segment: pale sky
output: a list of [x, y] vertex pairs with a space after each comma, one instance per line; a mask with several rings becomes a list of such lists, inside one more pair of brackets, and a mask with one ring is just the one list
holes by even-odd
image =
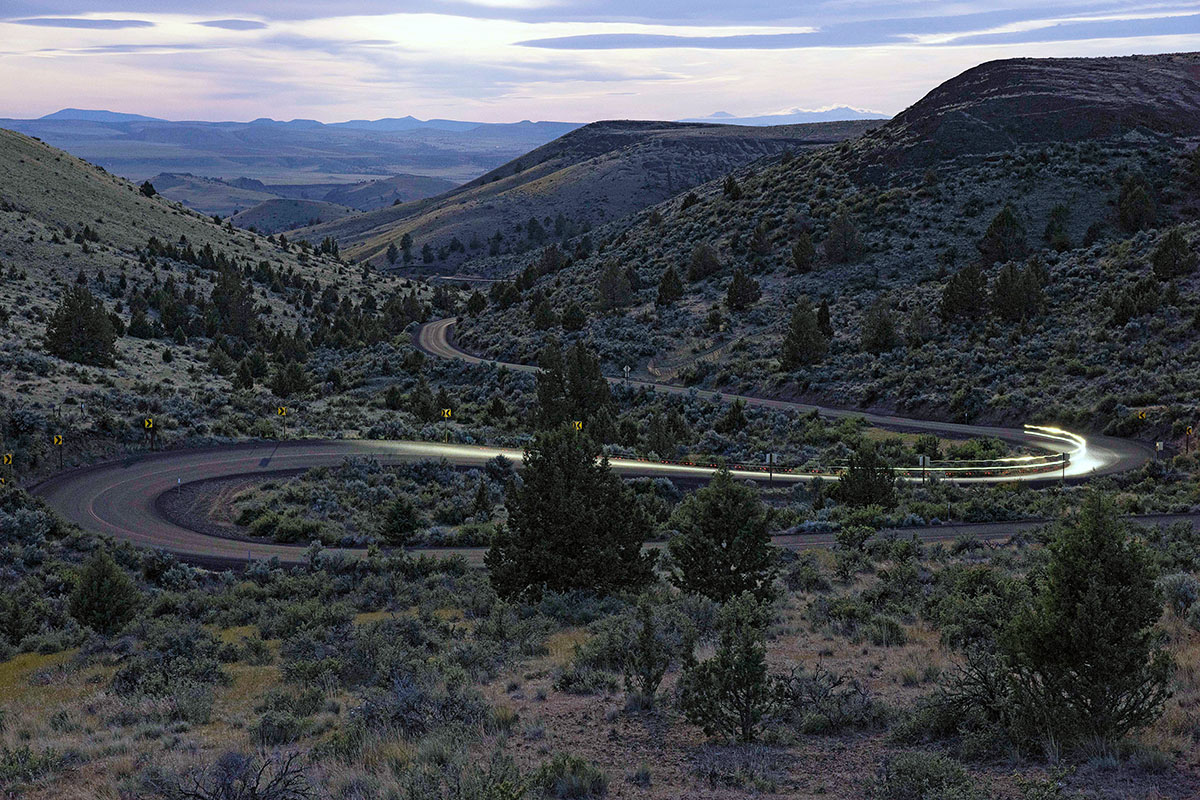
[[899, 112], [937, 84], [978, 63], [996, 58], [1117, 55], [1200, 50], [1200, 8], [1196, 3], [1089, 0], [975, 2], [971, 0], [828, 0], [805, 3], [770, 0], [437, 0], [410, 3], [403, 0], [210, 0], [0, 0], [0, 117], [35, 117], [64, 107], [99, 108], [174, 119], [230, 120], [311, 118], [328, 122], [408, 115], [501, 122], [525, 119], [579, 121], [614, 118], [677, 119], [725, 111], [741, 117], [844, 105], [889, 114]]

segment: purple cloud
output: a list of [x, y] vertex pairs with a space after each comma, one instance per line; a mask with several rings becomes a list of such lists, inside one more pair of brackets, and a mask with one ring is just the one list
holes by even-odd
[[221, 19], [194, 23], [201, 26], [237, 31], [241, 31], [265, 29], [267, 25], [261, 21], [238, 19]]
[[90, 29], [108, 29], [141, 28], [154, 27], [154, 23], [149, 21], [133, 19], [97, 19], [57, 17], [59, 18], [31, 18], [6, 20], [7, 23], [33, 26]]

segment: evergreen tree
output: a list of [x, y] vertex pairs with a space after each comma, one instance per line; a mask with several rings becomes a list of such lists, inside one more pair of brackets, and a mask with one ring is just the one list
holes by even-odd
[[140, 187], [140, 193], [144, 196], [148, 198], [155, 196], [158, 193], [152, 183], [146, 179]]
[[602, 311], [613, 311], [627, 306], [632, 301], [632, 287], [627, 277], [615, 262], [609, 262], [602, 271], [597, 283], [596, 296], [596, 307]]
[[135, 617], [142, 602], [141, 594], [128, 574], [116, 564], [106, 551], [101, 550], [91, 558], [80, 573], [69, 599], [69, 609], [71, 614], [80, 624], [91, 628], [101, 634], [109, 635], [119, 632]]
[[810, 232], [805, 231], [800, 233], [792, 247], [791, 256], [795, 270], [801, 274], [812, 271], [815, 249]]
[[721, 264], [712, 248], [707, 243], [698, 243], [693, 250], [687, 273], [688, 281], [693, 282], [703, 280], [716, 274], [721, 270]]
[[557, 317], [554, 313], [548, 300], [543, 299], [535, 308], [532, 313], [532, 325], [535, 330], [547, 330], [557, 325], [559, 321]]
[[1072, 245], [1067, 228], [1067, 223], [1070, 217], [1070, 209], [1066, 204], [1060, 203], [1054, 206], [1050, 213], [1050, 217], [1043, 235], [1044, 242], [1052, 249], [1058, 252], [1064, 252], [1071, 249]]
[[1171, 663], [1156, 625], [1163, 610], [1153, 558], [1147, 548], [1128, 533], [1119, 508], [1112, 500], [1095, 491], [1086, 498], [1077, 522], [1060, 526], [1047, 548], [1048, 561], [1033, 577], [1033, 601], [1017, 615], [1001, 637], [1001, 651], [1007, 660], [1017, 706], [1033, 737], [1053, 736], [1057, 741], [1075, 743], [1090, 739], [1111, 742], [1156, 720], [1168, 695]]
[[210, 298], [210, 304], [216, 315], [217, 329], [220, 333], [248, 342], [253, 342], [257, 339], [258, 322], [252, 284], [245, 280], [240, 270], [232, 267], [219, 269]]
[[1044, 305], [1044, 294], [1038, 270], [1031, 264], [1020, 270], [1015, 264], [1008, 262], [1000, 269], [993, 283], [991, 305], [997, 315], [1008, 321], [1021, 321], [1039, 314]]
[[726, 176], [723, 186], [723, 193], [725, 197], [736, 203], [742, 196], [742, 189], [733, 175]]
[[421, 256], [423, 264], [432, 264], [434, 261], [434, 252], [430, 244], [427, 241], [422, 247], [421, 252]]
[[880, 354], [894, 349], [901, 341], [897, 331], [895, 320], [886, 297], [881, 295], [864, 313], [861, 335], [861, 346], [864, 351], [873, 354]]
[[561, 325], [564, 330], [570, 332], [578, 331], [583, 329], [587, 322], [587, 316], [586, 312], [578, 302], [572, 300], [563, 311], [561, 321]]
[[431, 422], [439, 418], [440, 413], [436, 405], [432, 391], [427, 381], [421, 376], [411, 392], [409, 398], [409, 409], [419, 419], [425, 422]]
[[296, 361], [289, 361], [284, 364], [277, 366], [270, 381], [270, 389], [277, 397], [288, 398], [307, 391], [311, 385], [311, 379], [306, 369]]
[[1151, 254], [1151, 262], [1154, 274], [1159, 280], [1168, 281], [1191, 274], [1197, 266], [1197, 254], [1191, 249], [1181, 227], [1175, 227], [1162, 237]]
[[891, 467], [884, 461], [871, 443], [865, 441], [850, 457], [846, 470], [840, 477], [836, 489], [837, 499], [849, 505], [861, 507], [871, 505], [890, 507], [895, 506], [895, 474]]
[[465, 308], [467, 314], [473, 316], [479, 315], [487, 308], [487, 299], [480, 291], [475, 290], [468, 299]]
[[718, 613], [719, 641], [715, 654], [706, 661], [688, 664], [679, 680], [679, 701], [681, 709], [689, 721], [700, 726], [709, 737], [736, 738], [743, 742], [754, 742], [762, 721], [773, 708], [772, 685], [767, 669], [764, 631], [768, 623], [768, 607], [747, 592], [726, 604]]
[[757, 281], [743, 273], [742, 269], [736, 268], [727, 290], [726, 305], [732, 310], [739, 311], [744, 310], [757, 303], [761, 296], [761, 289]]
[[577, 341], [564, 354], [557, 341], [551, 341], [539, 354], [538, 364], [540, 368], [537, 378], [537, 393], [541, 419], [545, 427], [554, 427], [577, 420], [586, 422], [594, 419], [603, 410], [611, 410], [612, 400], [608, 383], [601, 371], [599, 359], [581, 341]]
[[672, 660], [671, 648], [664, 638], [655, 619], [654, 609], [649, 594], [643, 594], [638, 599], [636, 625], [632, 645], [627, 651], [624, 665], [625, 690], [637, 693], [646, 705], [652, 706], [659, 686]]
[[1007, 203], [993, 219], [984, 235], [977, 244], [983, 264], [988, 265], [1024, 258], [1028, 250], [1024, 229], [1012, 205]]
[[832, 324], [829, 304], [827, 299], [822, 299], [817, 314], [818, 327], [827, 339], [833, 339], [834, 331]]
[[745, 428], [748, 423], [744, 413], [745, 403], [740, 400], [733, 400], [724, 416], [717, 421], [714, 427], [718, 432], [728, 435], [734, 434]]
[[238, 364], [237, 369], [232, 382], [234, 390], [248, 390], [253, 389], [255, 382], [255, 378], [248, 360], [244, 358]]
[[389, 265], [395, 265], [400, 255], [399, 250], [394, 242], [390, 242], [386, 252], [386, 259]]
[[958, 318], [977, 319], [986, 305], [986, 278], [977, 264], [970, 264], [950, 277], [944, 288], [939, 308], [940, 316], [947, 321]]
[[666, 307], [674, 305], [684, 294], [684, 286], [673, 266], [668, 265], [659, 282], [656, 300], [656, 305], [660, 307]]
[[564, 592], [578, 590], [600, 593], [641, 588], [653, 579], [653, 554], [643, 552], [643, 542], [650, 524], [629, 488], [612, 472], [598, 445], [587, 435], [564, 426], [538, 435], [525, 452], [521, 484], [510, 483], [505, 497], [509, 521], [496, 532], [486, 558], [492, 584], [498, 595], [507, 599], [536, 598], [546, 591]]
[[45, 345], [48, 352], [61, 358], [79, 363], [97, 366], [112, 366], [116, 361], [116, 332], [102, 302], [94, 296], [86, 286], [75, 285], [65, 290], [59, 305], [51, 315], [45, 329]]
[[823, 358], [828, 349], [828, 339], [821, 329], [817, 313], [815, 313], [807, 297], [802, 297], [794, 304], [788, 330], [783, 339], [781, 357], [781, 367], [786, 371], [791, 371], [802, 365], [815, 363]]
[[726, 468], [721, 468], [707, 486], [687, 496], [672, 514], [669, 527], [678, 532], [667, 545], [675, 567], [670, 579], [672, 583], [686, 593], [703, 595], [722, 604], [745, 591], [762, 599], [772, 594], [771, 584], [777, 571], [777, 554], [771, 543], [768, 528], [768, 510], [753, 487], [737, 482]]
[[861, 256], [863, 247], [858, 229], [853, 220], [848, 214], [843, 212], [837, 215], [832, 221], [829, 232], [823, 244], [824, 253], [829, 262], [838, 264], [857, 262]]
[[1145, 177], [1139, 173], [1133, 173], [1128, 176], [1123, 184], [1118, 197], [1118, 221], [1122, 228], [1131, 233], [1150, 227], [1155, 220], [1156, 212], [1150, 186]]
[[387, 543], [394, 546], [403, 546], [409, 543], [417, 532], [423, 527], [424, 523], [420, 513], [410, 497], [402, 494], [389, 503], [384, 512], [380, 525], [379, 535]]
[[403, 260], [405, 264], [409, 264], [413, 260], [412, 249], [414, 242], [411, 233], [406, 233], [402, 235], [400, 242], [400, 247], [403, 254]]

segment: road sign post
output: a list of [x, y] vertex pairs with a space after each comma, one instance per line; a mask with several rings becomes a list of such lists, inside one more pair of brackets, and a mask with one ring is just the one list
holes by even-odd
[[54, 434], [52, 438], [52, 444], [57, 448], [59, 457], [59, 466], [60, 472], [63, 468], [63, 449], [64, 439], [61, 434]]
[[778, 462], [778, 453], [766, 453], [765, 460], [768, 467], [769, 477], [769, 485], [773, 485], [773, 473], [774, 467]]
[[288, 408], [285, 406], [277, 406], [277, 416], [281, 419], [282, 425], [282, 437], [280, 438], [286, 439], [287, 435], [287, 422]]
[[1193, 432], [1193, 426], [1188, 425], [1185, 430], [1185, 453], [1190, 453], [1190, 439]]

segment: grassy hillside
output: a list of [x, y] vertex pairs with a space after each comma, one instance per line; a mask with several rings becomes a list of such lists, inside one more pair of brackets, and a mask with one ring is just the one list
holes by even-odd
[[362, 211], [367, 211], [435, 196], [452, 190], [457, 186], [456, 182], [437, 177], [420, 175], [402, 174], [371, 181], [345, 185], [332, 188], [322, 199], [328, 202], [350, 207]]
[[167, 198], [205, 215], [231, 216], [277, 197], [268, 190], [236, 186], [220, 180], [191, 174], [160, 173], [148, 179], [157, 191]]
[[271, 198], [232, 216], [229, 220], [238, 228], [253, 229], [263, 234], [273, 234], [307, 225], [331, 222], [356, 214], [355, 209], [325, 201]]
[[[987, 63], [944, 85], [891, 122], [851, 142], [739, 170], [734, 193], [717, 180], [639, 214], [630, 222], [594, 231], [595, 252], [529, 284], [528, 272], [517, 295], [498, 290], [486, 311], [460, 326], [463, 340], [487, 355], [527, 360], [548, 335], [579, 335], [598, 343], [613, 370], [629, 362], [643, 370], [667, 363], [680, 378], [700, 384], [825, 399], [838, 405], [889, 408], [967, 419], [1048, 420], [1148, 435], [1177, 435], [1194, 408], [1200, 352], [1194, 345], [1193, 311], [1199, 287], [1193, 273], [1167, 279], [1152, 274], [1153, 255], [1172, 226], [1196, 218], [1200, 173], [1191, 151], [1199, 131], [1200, 91], [1194, 78], [1200, 57], [1195, 56]], [[993, 299], [1002, 267], [978, 247], [995, 218], [1010, 205], [1017, 225], [1013, 264], [1045, 271], [1044, 299], [1022, 320], [1005, 319]], [[827, 354], [810, 364], [782, 369], [782, 341], [797, 298], [829, 304], [833, 333]], [[972, 313], [944, 318], [939, 304], [952, 274], [977, 265], [984, 276]], [[544, 299], [559, 313], [573, 301], [589, 309], [590, 319], [580, 334], [534, 327], [532, 310]], [[882, 347], [864, 347], [864, 312], [878, 302], [896, 335]], [[737, 270], [759, 283], [761, 298], [740, 309], [728, 307], [727, 290]], [[599, 279], [614, 264], [629, 290], [614, 310], [606, 310]], [[669, 266], [685, 283], [682, 297], [664, 308], [656, 305], [658, 283]], [[1115, 75], [1137, 90], [1096, 101], [1097, 82]], [[714, 258], [706, 276], [686, 278], [697, 248], [705, 246]], [[798, 243], [812, 242], [812, 261], [798, 268], [793, 251]], [[962, 133], [967, 124], [1005, 131], [994, 139]], [[1188, 253], [1197, 251], [1196, 230], [1180, 228]], [[717, 358], [695, 361], [694, 355], [722, 346]], [[1130, 107], [1113, 108], [1123, 96]]]
[[[389, 245], [398, 244], [406, 233], [414, 239], [411, 268], [452, 270], [466, 262], [508, 253], [521, 253], [547, 241], [568, 237], [601, 223], [616, 220], [766, 155], [840, 141], [879, 124], [867, 121], [758, 128], [674, 123], [620, 121], [595, 123], [572, 132], [446, 194], [423, 201], [387, 208], [348, 220], [296, 233], [315, 241], [332, 235], [349, 256], [383, 266]], [[429, 246], [428, 262], [422, 251]]]
[[[270, 383], [295, 358], [307, 359], [313, 334], [337, 317], [339, 332], [324, 343], [335, 350], [358, 345], [362, 336], [379, 340], [402, 334], [405, 323], [428, 312], [420, 299], [402, 309], [403, 295], [415, 292], [425, 301], [429, 292], [405, 281], [375, 276], [308, 248], [221, 224], [160, 196], [147, 197], [133, 184], [22, 134], [0, 130], [0, 400], [8, 412], [29, 415], [7, 443], [27, 449], [26, 468], [41, 468], [50, 452], [48, 442], [54, 409], [86, 403], [88, 411], [73, 418], [67, 458], [76, 458], [105, 441], [132, 445], [142, 436], [132, 427], [139, 414], [158, 412], [162, 438], [244, 434], [266, 420], [265, 411], [276, 407], [279, 385]], [[113, 365], [75, 363], [51, 354], [45, 341], [49, 322], [61, 300], [72, 287], [83, 287], [101, 303], [117, 332]], [[230, 393], [241, 361], [253, 361], [253, 384], [235, 397]], [[232, 327], [229, 305], [243, 302], [242, 322]], [[344, 421], [318, 415], [311, 421], [340, 427]], [[313, 364], [301, 367], [302, 380], [314, 382]], [[356, 311], [369, 294], [376, 310]], [[282, 343], [289, 336], [300, 348]]]

